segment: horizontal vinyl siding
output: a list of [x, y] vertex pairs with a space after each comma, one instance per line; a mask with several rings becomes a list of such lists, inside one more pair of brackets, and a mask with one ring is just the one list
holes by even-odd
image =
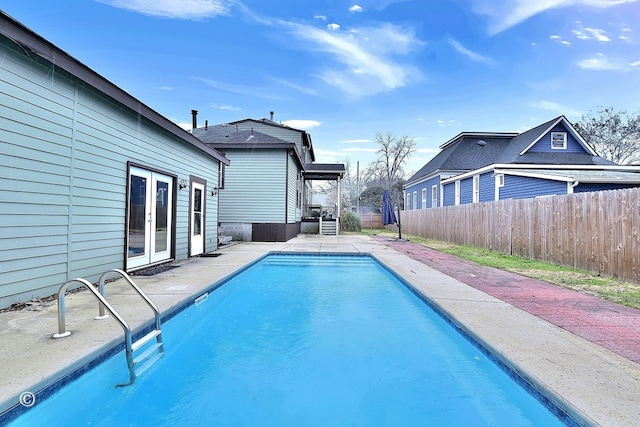
[[525, 177], [509, 175], [505, 174], [504, 181], [505, 185], [500, 190], [500, 199], [518, 199], [561, 194], [567, 194], [567, 183], [560, 181], [554, 181], [537, 178]]
[[594, 183], [592, 184], [581, 184], [577, 185], [574, 189], [574, 193], [587, 192], [601, 191], [617, 189], [621, 189], [639, 187], [639, 185], [627, 184], [618, 184]]
[[[567, 129], [561, 124], [559, 124], [541, 138], [529, 151], [532, 152], [544, 152], [567, 153], [582, 153], [586, 151]], [[551, 132], [567, 132], [567, 145], [566, 149], [551, 149]]]
[[467, 204], [473, 202], [473, 178], [469, 177], [460, 181], [460, 204]]
[[288, 169], [287, 186], [288, 184], [287, 199], [287, 223], [294, 223], [301, 220], [301, 210], [297, 208], [297, 197], [298, 169], [293, 157], [283, 152], [282, 156], [287, 156]]
[[[28, 58], [0, 36], [0, 83], [7, 95], [0, 98], [0, 261], [0, 308], [36, 296], [52, 295], [66, 281], [80, 276], [94, 282], [105, 270], [124, 267], [127, 170], [128, 161], [154, 168], [187, 181], [190, 174], [206, 179], [210, 183], [217, 179], [217, 161], [176, 137], [160, 130], [135, 113], [127, 109], [37, 57]], [[187, 257], [189, 191], [176, 189], [174, 193], [177, 199], [176, 225], [176, 259]], [[216, 249], [217, 209], [217, 197], [207, 195], [208, 224], [206, 250]]]
[[225, 172], [225, 187], [220, 192], [220, 222], [259, 223], [285, 223], [285, 196], [287, 183], [286, 170], [287, 161], [286, 150], [234, 150], [226, 150], [225, 156], [232, 162]]
[[455, 184], [456, 183], [453, 182], [443, 185], [443, 194], [444, 192], [443, 202], [444, 206], [451, 206], [455, 205]]
[[486, 173], [480, 175], [480, 188], [479, 201], [482, 202], [495, 201], [495, 179], [493, 171]]

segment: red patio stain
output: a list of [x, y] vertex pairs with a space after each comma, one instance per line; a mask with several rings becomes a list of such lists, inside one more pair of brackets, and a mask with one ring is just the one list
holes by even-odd
[[397, 241], [373, 235], [374, 240], [408, 256], [458, 280], [586, 339], [636, 363], [640, 363], [640, 311], [593, 296], [583, 294], [538, 280], [490, 267], [486, 267], [409, 241]]

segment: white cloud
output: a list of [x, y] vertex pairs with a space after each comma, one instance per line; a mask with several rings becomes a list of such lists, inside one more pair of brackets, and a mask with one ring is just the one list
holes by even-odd
[[309, 130], [316, 127], [320, 126], [322, 122], [317, 121], [313, 120], [304, 120], [295, 119], [291, 120], [288, 120], [280, 122], [285, 125], [296, 129], [303, 130]]
[[281, 98], [277, 95], [274, 95], [274, 91], [265, 90], [264, 88], [256, 86], [235, 85], [201, 77], [192, 77], [193, 80], [199, 81], [215, 89], [231, 93], [273, 100], [278, 100]]
[[324, 15], [316, 15], [315, 14], [314, 19], [323, 20], [321, 21], [326, 21], [327, 19], [328, 18]]
[[577, 64], [580, 68], [598, 71], [628, 71], [627, 67], [623, 63], [613, 62], [610, 60], [604, 54], [600, 53], [595, 56], [578, 62]]
[[226, 111], [230, 111], [235, 112], [242, 111], [242, 108], [234, 106], [228, 105], [217, 105], [213, 104], [212, 103], [211, 108], [218, 109]]
[[542, 100], [529, 105], [532, 107], [554, 112], [555, 114], [559, 114], [567, 116], [579, 117], [582, 113], [580, 111], [573, 109], [567, 107], [559, 104], [553, 101]]
[[352, 96], [359, 97], [395, 89], [403, 86], [420, 77], [419, 71], [414, 67], [399, 62], [396, 58], [409, 52], [422, 44], [415, 36], [412, 29], [388, 24], [377, 27], [366, 27], [356, 28], [349, 32], [329, 31], [306, 25], [287, 22], [279, 22], [280, 26], [288, 27], [294, 37], [306, 44], [305, 49], [313, 50], [329, 55], [325, 58], [326, 66], [320, 67], [316, 77]]
[[370, 143], [373, 141], [369, 139], [352, 139], [350, 140], [343, 140], [339, 142], [341, 143]]
[[465, 0], [471, 5], [472, 9], [475, 13], [489, 17], [489, 24], [488, 31], [490, 35], [494, 35], [506, 30], [527, 20], [532, 17], [548, 10], [565, 7], [574, 6], [584, 6], [596, 9], [606, 8], [627, 3], [633, 3], [639, 0], [542, 0], [538, 1], [526, 0]]
[[155, 88], [158, 90], [165, 91], [172, 91], [173, 89], [173, 87], [167, 86], [163, 86]]
[[187, 1], [173, 0], [96, 0], [102, 3], [115, 7], [136, 12], [141, 14], [166, 18], [170, 18], [190, 20], [200, 20], [221, 15], [227, 15], [230, 10], [231, 4], [229, 0], [191, 0]]
[[578, 38], [582, 40], [596, 40], [602, 42], [607, 42], [612, 41], [607, 35], [605, 30], [589, 27], [578, 29], [572, 31], [576, 36]]
[[640, 61], [637, 61], [627, 64], [632, 67], [635, 67], [640, 68]]
[[448, 38], [447, 42], [459, 53], [465, 56], [471, 60], [475, 62], [479, 62], [487, 64], [492, 64], [494, 61], [490, 58], [484, 56], [474, 52], [468, 49], [461, 44], [453, 38]]
[[354, 13], [361, 13], [363, 12], [363, 8], [360, 6], [356, 4], [357, 5], [354, 5], [349, 8], [349, 12]]
[[342, 149], [343, 152], [358, 153], [377, 153], [379, 149], [377, 148], [373, 148], [353, 147], [348, 147], [350, 148], [346, 148]]
[[549, 38], [563, 45], [568, 47], [572, 45], [571, 44], [569, 41], [565, 40], [563, 40], [561, 36], [557, 35], [551, 35]]
[[332, 24], [328, 24], [327, 27], [329, 30], [333, 30], [334, 31], [339, 29], [340, 27], [340, 25], [335, 23], [330, 23]]
[[273, 79], [275, 82], [289, 87], [301, 93], [314, 96], [317, 95], [317, 91], [315, 89], [305, 86], [299, 85], [283, 79]]

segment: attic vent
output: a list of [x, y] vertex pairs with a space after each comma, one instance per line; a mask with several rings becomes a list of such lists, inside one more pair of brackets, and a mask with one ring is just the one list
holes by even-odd
[[480, 146], [484, 146], [488, 143], [486, 141], [482, 140], [478, 140], [477, 143]]

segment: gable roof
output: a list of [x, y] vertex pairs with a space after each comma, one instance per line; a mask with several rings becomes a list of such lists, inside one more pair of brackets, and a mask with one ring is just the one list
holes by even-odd
[[106, 95], [151, 122], [165, 131], [182, 140], [228, 166], [229, 160], [215, 150], [208, 147], [195, 137], [176, 124], [141, 102], [82, 63], [0, 10], [0, 33], [21, 48], [28, 57], [33, 55], [43, 59], [100, 92]]
[[[471, 171], [495, 164], [586, 165], [615, 165], [615, 163], [597, 156], [593, 150], [578, 133], [569, 121], [562, 115], [521, 133], [497, 133], [463, 132], [441, 145], [442, 151], [416, 173], [406, 182], [405, 186], [412, 185], [439, 174]], [[562, 125], [586, 151], [582, 153], [570, 152], [539, 152], [530, 150], [533, 146], [558, 125]]]
[[306, 131], [288, 126], [284, 124], [265, 118], [259, 119], [246, 118], [230, 122], [210, 126], [206, 125], [204, 128], [200, 127], [194, 128], [191, 132], [198, 137], [202, 136], [203, 132], [210, 133], [214, 133], [220, 135], [226, 135], [240, 130], [238, 125], [246, 123], [251, 123], [262, 124], [292, 131], [300, 133], [303, 146], [308, 147], [310, 156], [314, 162], [315, 160], [315, 155], [311, 138], [311, 135]]
[[[603, 158], [598, 157], [591, 147], [588, 145], [571, 124], [564, 116], [560, 116], [539, 125], [512, 138], [509, 144], [501, 154], [495, 161], [495, 163], [509, 163], [576, 164], [615, 164]], [[559, 124], [563, 125], [566, 130], [572, 135], [585, 151], [585, 153], [566, 153], [558, 152], [552, 153], [532, 152], [531, 148], [554, 128]]]
[[437, 173], [446, 172], [461, 172], [481, 168], [493, 163], [494, 161], [506, 147], [511, 137], [517, 134], [461, 133], [441, 146], [445, 148], [439, 153], [408, 180], [407, 184], [422, 178], [427, 178]]

